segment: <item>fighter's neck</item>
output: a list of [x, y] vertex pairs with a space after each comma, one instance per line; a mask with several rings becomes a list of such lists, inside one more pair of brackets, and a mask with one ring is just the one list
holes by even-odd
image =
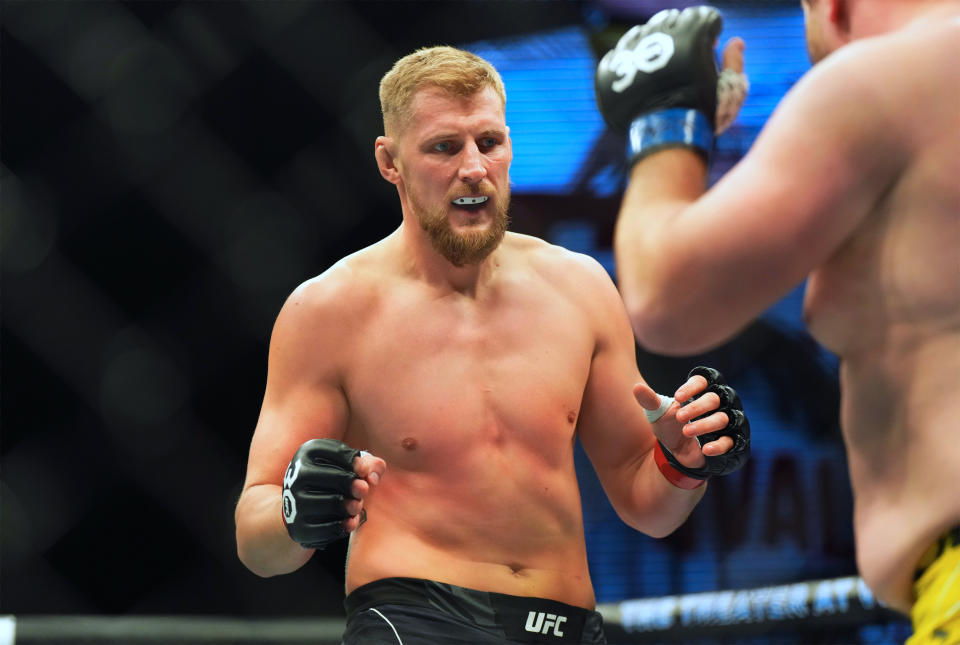
[[404, 224], [390, 236], [402, 271], [408, 275], [429, 285], [440, 293], [456, 293], [468, 297], [476, 297], [485, 292], [499, 265], [500, 249], [495, 249], [492, 254], [479, 263], [456, 266], [435, 249], [428, 238], [419, 228], [413, 230], [409, 224]]

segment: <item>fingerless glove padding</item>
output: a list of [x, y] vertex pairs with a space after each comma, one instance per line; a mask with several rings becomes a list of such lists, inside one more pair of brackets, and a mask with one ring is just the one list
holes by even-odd
[[715, 475], [726, 475], [739, 469], [748, 461], [750, 454], [750, 424], [742, 409], [740, 398], [734, 389], [726, 385], [720, 372], [713, 368], [697, 366], [687, 376], [701, 375], [707, 380], [708, 386], [698, 397], [710, 392], [716, 393], [720, 398], [720, 407], [692, 420], [702, 419], [719, 411], [727, 414], [729, 421], [726, 427], [718, 431], [703, 434], [697, 437], [701, 446], [724, 436], [729, 436], [733, 440], [734, 446], [726, 453], [716, 456], [705, 456], [706, 462], [703, 468], [690, 468], [682, 465], [666, 447], [661, 443], [665, 456], [672, 467], [688, 476], [700, 479], [706, 479]]
[[306, 442], [299, 447], [289, 465], [283, 480], [283, 516], [285, 525], [291, 538], [305, 547], [322, 549], [329, 543], [346, 536], [342, 526], [343, 520], [349, 517], [345, 507], [345, 500], [352, 499], [351, 486], [357, 475], [353, 468], [353, 461], [361, 452], [339, 441], [331, 439], [315, 439]]

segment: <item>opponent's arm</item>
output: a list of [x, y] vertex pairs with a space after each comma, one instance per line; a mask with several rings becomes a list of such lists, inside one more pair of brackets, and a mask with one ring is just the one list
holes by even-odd
[[340, 385], [341, 355], [345, 342], [337, 323], [337, 302], [330, 284], [306, 283], [291, 295], [279, 314], [271, 338], [266, 389], [261, 412], [251, 444], [245, 483], [235, 512], [237, 547], [240, 560], [252, 571], [263, 577], [290, 572], [302, 566], [318, 549], [358, 527], [363, 500], [386, 466], [381, 459], [359, 456], [359, 451], [341, 443], [348, 424], [348, 405]]
[[[715, 106], [709, 90], [718, 86], [712, 46], [721, 27], [718, 13], [701, 7], [666, 12], [617, 46], [633, 52], [644, 39], [674, 43], [670, 63], [656, 69], [625, 75], [606, 57], [597, 70], [597, 94], [600, 108], [612, 128], [626, 132], [638, 118], [647, 138], [630, 137], [629, 154], [634, 163], [618, 219], [615, 242], [619, 286], [639, 342], [648, 349], [666, 354], [686, 354], [704, 351], [729, 339], [823, 263], [850, 235], [901, 170], [908, 155], [873, 81], [876, 72], [865, 67], [863, 53], [840, 52], [815, 67], [784, 99], [745, 158], [704, 195]], [[735, 69], [742, 65], [741, 44], [735, 41], [725, 51], [726, 66]], [[676, 117], [689, 115], [691, 128], [678, 128]], [[882, 52], [869, 58], [870, 64], [885, 65]]]
[[[627, 524], [654, 537], [666, 536], [682, 524], [705, 491], [705, 482], [710, 476], [728, 474], [743, 465], [749, 456], [749, 428], [735, 392], [724, 385], [715, 370], [697, 369], [673, 395], [685, 405], [668, 400], [660, 411], [662, 398], [646, 385], [637, 370], [634, 340], [626, 314], [616, 289], [602, 268], [590, 262], [589, 283], [579, 286], [579, 293], [591, 293], [590, 307], [598, 329], [596, 349], [582, 403], [578, 428], [579, 437], [615, 510]], [[656, 418], [652, 427], [648, 417]]]

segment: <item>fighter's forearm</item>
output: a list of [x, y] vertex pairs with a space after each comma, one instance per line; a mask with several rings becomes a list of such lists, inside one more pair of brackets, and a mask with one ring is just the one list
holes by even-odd
[[309, 560], [314, 551], [303, 547], [291, 539], [283, 523], [281, 511], [281, 486], [267, 484], [247, 488], [238, 502], [236, 512], [236, 532], [238, 556], [245, 566], [258, 576], [267, 577], [288, 573], [297, 570]]
[[682, 221], [684, 211], [705, 192], [706, 167], [700, 155], [689, 149], [676, 148], [657, 152], [641, 160], [632, 170], [629, 184], [623, 199], [614, 239], [618, 284], [638, 340], [649, 349], [664, 353], [687, 353], [704, 349], [715, 340], [698, 335], [678, 339], [677, 334], [684, 332], [675, 321], [690, 314], [682, 309], [685, 294], [691, 294], [696, 276], [690, 274], [698, 264], [694, 261], [710, 251], [689, 237], [697, 231], [686, 229]]
[[652, 451], [638, 462], [632, 476], [629, 499], [614, 506], [622, 520], [630, 526], [654, 538], [662, 538], [672, 533], [684, 523], [705, 492], [707, 483], [692, 490], [676, 487], [666, 479], [657, 466]]
[[705, 493], [708, 484], [706, 482], [693, 490], [680, 488], [669, 482], [655, 465], [652, 455], [645, 463], [642, 475], [644, 481], [639, 481], [638, 485], [646, 486], [653, 493], [654, 505], [652, 514], [655, 519], [655, 533], [649, 533], [655, 537], [663, 537], [672, 533], [684, 523]]

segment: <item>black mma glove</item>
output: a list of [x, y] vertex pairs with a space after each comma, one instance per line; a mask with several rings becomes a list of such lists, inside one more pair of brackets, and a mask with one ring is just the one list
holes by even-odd
[[342, 524], [344, 519], [350, 517], [345, 508], [345, 500], [352, 499], [351, 486], [357, 475], [353, 467], [353, 461], [361, 452], [339, 441], [331, 439], [314, 439], [304, 443], [299, 447], [289, 465], [283, 480], [282, 507], [284, 523], [291, 538], [306, 548], [324, 549], [329, 543], [347, 536]]
[[598, 106], [608, 125], [617, 132], [629, 133], [628, 160], [630, 165], [651, 152], [666, 147], [684, 146], [694, 148], [706, 157], [711, 153], [716, 127], [718, 80], [719, 74], [714, 57], [714, 44], [721, 30], [722, 18], [715, 8], [700, 6], [679, 10], [671, 9], [658, 12], [646, 24], [634, 26], [620, 38], [615, 48], [607, 53], [599, 63], [595, 78], [595, 87]]
[[728, 425], [721, 430], [697, 436], [700, 447], [723, 436], [729, 436], [733, 441], [733, 447], [724, 454], [716, 456], [705, 456], [706, 464], [701, 468], [689, 468], [680, 463], [672, 453], [660, 441], [660, 447], [671, 467], [689, 477], [700, 480], [704, 480], [715, 475], [725, 475], [740, 469], [750, 457], [750, 427], [739, 397], [734, 389], [726, 385], [720, 372], [713, 368], [698, 366], [691, 370], [687, 376], [701, 375], [707, 380], [708, 386], [697, 398], [709, 392], [715, 392], [720, 397], [720, 406], [715, 410], [695, 418], [691, 422], [711, 415], [718, 411], [725, 412], [729, 419]]

